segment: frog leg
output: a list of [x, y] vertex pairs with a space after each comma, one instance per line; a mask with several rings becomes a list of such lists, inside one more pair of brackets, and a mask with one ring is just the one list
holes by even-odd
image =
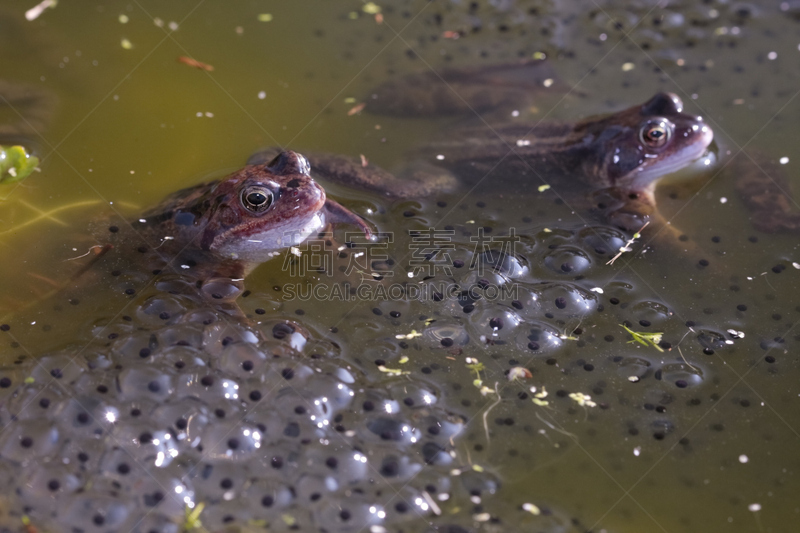
[[633, 192], [626, 189], [611, 187], [595, 192], [592, 197], [595, 208], [606, 222], [627, 232], [635, 232], [641, 230], [646, 224], [651, 225], [658, 217], [652, 191]]
[[612, 225], [631, 233], [642, 232], [651, 242], [664, 248], [689, 257], [694, 260], [708, 259], [709, 255], [696, 241], [687, 239], [684, 234], [661, 215], [656, 206], [653, 189], [635, 192], [619, 188], [610, 188], [595, 193], [594, 197], [597, 207], [607, 222]]
[[[347, 156], [327, 154], [313, 154], [305, 154], [311, 166], [311, 175], [316, 179], [333, 182], [352, 188], [376, 193], [391, 199], [421, 198], [453, 190], [458, 183], [457, 178], [445, 169], [422, 163], [412, 164], [396, 176], [377, 166]], [[277, 148], [269, 148], [252, 155], [246, 164], [254, 165], [267, 163], [281, 150]]]
[[332, 224], [342, 223], [352, 225], [359, 228], [364, 234], [368, 241], [373, 239], [373, 232], [371, 226], [363, 219], [359, 216], [332, 199], [327, 198], [324, 206], [327, 223]]
[[367, 108], [370, 112], [385, 115], [427, 117], [477, 113], [511, 107], [525, 107], [534, 97], [549, 93], [566, 93], [566, 86], [558, 80], [549, 61], [529, 59], [519, 61], [495, 65], [442, 69], [438, 72], [426, 71], [391, 79], [374, 89], [367, 101]]
[[792, 196], [790, 182], [780, 165], [760, 155], [755, 155], [755, 160], [746, 154], [740, 154], [732, 168], [736, 176], [736, 189], [741, 199], [750, 212], [749, 216], [752, 224], [757, 230], [767, 233], [787, 232], [800, 233], [800, 208]]

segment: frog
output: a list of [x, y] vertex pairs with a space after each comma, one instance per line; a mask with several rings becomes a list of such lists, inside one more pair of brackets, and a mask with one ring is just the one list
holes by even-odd
[[[658, 211], [653, 194], [658, 181], [708, 153], [709, 170], [721, 169], [725, 175], [731, 177], [753, 227], [763, 233], [800, 233], [800, 210], [791, 195], [791, 182], [784, 167], [763, 150], [748, 148], [748, 152], [725, 162], [713, 140], [713, 130], [699, 117], [684, 114], [682, 100], [673, 93], [659, 93], [644, 104], [602, 117], [591, 117], [573, 122], [509, 122], [504, 118], [542, 102], [588, 97], [581, 89], [566, 89], [547, 59], [526, 59], [494, 65], [464, 67], [414, 73], [379, 85], [365, 98], [367, 110], [377, 114], [409, 117], [479, 115], [489, 124], [470, 125], [454, 124], [441, 137], [407, 154], [414, 166], [402, 170], [400, 183], [374, 168], [361, 169], [340, 157], [316, 156], [312, 159], [322, 172], [326, 162], [330, 164], [332, 178], [381, 192], [380, 187], [370, 186], [368, 177], [387, 184], [387, 197], [425, 197], [438, 190], [447, 191], [454, 188], [451, 171], [457, 173], [459, 181], [472, 176], [472, 183], [483, 178], [496, 164], [510, 176], [529, 175], [537, 186], [552, 186], [560, 197], [576, 209], [592, 211], [601, 220], [630, 233], [644, 227], [670, 247], [686, 240], [679, 230], [666, 224]], [[623, 125], [629, 127], [627, 140], [621, 134]], [[589, 132], [591, 137], [577, 138], [583, 132]]]
[[373, 239], [373, 228], [362, 218], [326, 195], [325, 190], [311, 177], [312, 167], [303, 155], [293, 151], [282, 151], [265, 163], [248, 165], [223, 179], [199, 184], [169, 195], [159, 204], [146, 212], [132, 224], [153, 249], [165, 258], [176, 257], [178, 262], [191, 261], [205, 277], [221, 276], [238, 279], [246, 277], [260, 264], [269, 260], [286, 248], [299, 245], [311, 236], [323, 232], [326, 226], [342, 223], [353, 225], [362, 231], [367, 240]]
[[[38, 298], [24, 304], [25, 308], [60, 294], [57, 300], [86, 300], [88, 293], [87, 286], [111, 282], [113, 293], [130, 295], [165, 276], [176, 279], [182, 288], [192, 286], [200, 290], [186, 289], [217, 308], [235, 316], [243, 315], [235, 302], [244, 290], [244, 279], [259, 265], [319, 234], [329, 235], [328, 228], [341, 224], [354, 226], [367, 242], [374, 239], [375, 229], [365, 220], [328, 196], [323, 187], [313, 179], [311, 165], [302, 154], [292, 151], [282, 151], [266, 163], [246, 166], [221, 179], [201, 183], [170, 194], [159, 203], [123, 224], [118, 214], [96, 217], [88, 230], [73, 238], [63, 252], [74, 257], [57, 257], [56, 264], [70, 264], [63, 281], [49, 283], [47, 293], [34, 292]], [[36, 282], [44, 279], [41, 273], [33, 273]]]
[[[654, 192], [659, 179], [685, 167], [706, 154], [713, 139], [713, 130], [698, 116], [684, 113], [682, 100], [673, 93], [661, 92], [643, 103], [614, 113], [589, 117], [573, 122], [512, 123], [451, 128], [442, 138], [415, 149], [409, 158], [418, 162], [396, 175], [371, 164], [366, 165], [348, 156], [309, 153], [309, 161], [321, 179], [375, 192], [390, 199], [427, 197], [433, 194], [452, 191], [461, 183], [476, 183], [486, 179], [495, 180], [501, 175], [529, 177], [536, 187], [544, 186], [553, 190], [573, 207], [586, 209], [602, 221], [629, 232], [636, 232], [646, 225], [653, 229], [666, 227], [656, 208]], [[266, 149], [253, 155], [247, 163], [257, 164], [274, 157], [275, 149]]]

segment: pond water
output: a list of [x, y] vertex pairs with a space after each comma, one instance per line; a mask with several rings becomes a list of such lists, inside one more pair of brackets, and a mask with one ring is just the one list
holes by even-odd
[[[735, 185], [750, 158], [797, 189], [796, 127], [800, 118], [800, 4], [795, 2], [425, 0], [252, 2], [184, 1], [61, 2], [30, 22], [23, 16], [36, 2], [9, 0], [0, 9], [2, 144], [22, 143], [42, 159], [39, 171], [20, 183], [0, 185], [0, 477], [9, 489], [0, 498], [2, 530], [73, 531], [309, 531], [774, 532], [790, 530], [800, 514], [798, 469], [800, 264], [796, 233], [766, 233], [756, 229]], [[287, 250], [247, 276], [239, 314], [206, 298], [178, 272], [145, 273], [122, 259], [102, 257], [87, 275], [71, 278], [112, 226], [129, 229], [128, 222], [175, 190], [227, 174], [263, 147], [343, 154], [395, 171], [409, 162], [411, 152], [476, 117], [390, 117], [369, 113], [373, 88], [408, 74], [506, 63], [542, 56], [557, 74], [557, 94], [522, 104], [512, 119], [531, 124], [613, 112], [645, 101], [661, 90], [675, 93], [715, 131], [716, 162], [657, 188], [658, 208], [675, 230], [671, 240], [646, 233], [612, 264], [606, 262], [630, 236], [581, 211], [531, 177], [500, 174], [429, 198], [396, 200], [322, 181], [329, 194], [394, 238], [360, 257], [355, 249], [331, 256], [332, 272], [318, 272]], [[332, 287], [359, 281], [346, 267], [381, 253], [392, 276], [366, 284], [373, 289], [408, 282], [429, 297], [362, 293], [360, 298], [332, 298]], [[438, 243], [454, 268], [435, 268], [419, 244], [430, 227], [447, 237]], [[660, 343], [634, 343], [621, 324], [636, 332], [663, 334]], [[193, 68], [179, 59], [188, 56], [214, 69]], [[475, 241], [480, 229], [492, 239], [488, 249]], [[442, 285], [459, 287], [454, 298], [437, 292]], [[345, 242], [344, 225], [333, 236]]]

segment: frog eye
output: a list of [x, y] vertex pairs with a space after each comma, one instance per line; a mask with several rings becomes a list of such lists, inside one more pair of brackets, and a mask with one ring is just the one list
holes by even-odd
[[268, 189], [261, 187], [249, 187], [244, 189], [241, 196], [242, 205], [249, 211], [256, 214], [260, 214], [267, 210], [271, 206], [273, 199], [273, 193]]
[[649, 121], [643, 125], [640, 131], [640, 138], [642, 143], [651, 148], [658, 148], [662, 147], [670, 140], [672, 132], [672, 125], [667, 119], [659, 119]]

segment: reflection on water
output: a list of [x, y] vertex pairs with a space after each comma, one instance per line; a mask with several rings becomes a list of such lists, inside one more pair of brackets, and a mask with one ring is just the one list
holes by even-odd
[[[666, 184], [657, 191], [658, 206], [693, 257], [644, 236], [610, 265], [609, 261], [631, 236], [581, 215], [552, 192], [508, 176], [453, 193], [404, 202], [325, 183], [329, 194], [394, 236], [361, 269], [348, 269], [365, 249], [345, 245], [339, 228], [332, 271], [289, 269], [286, 252], [247, 278], [237, 314], [172, 270], [152, 273], [114, 255], [103, 255], [86, 276], [73, 277], [112, 226], [122, 228], [171, 191], [223, 174], [266, 145], [337, 153], [400, 169], [409, 150], [457, 127], [464, 118], [390, 117], [368, 114], [372, 88], [403, 74], [547, 56], [564, 96], [521, 103], [514, 120], [567, 119], [622, 109], [662, 91], [673, 91], [714, 129], [722, 165], [742, 147], [766, 168], [796, 179], [792, 146], [797, 115], [795, 68], [797, 20], [794, 4], [598, 2], [382, 2], [266, 3], [241, 7], [188, 1], [113, 3], [87, 7], [60, 4], [29, 23], [22, 18], [30, 3], [4, 3], [2, 15], [4, 125], [26, 123], [18, 136], [42, 157], [41, 170], [19, 185], [0, 185], [1, 307], [0, 476], [10, 488], [0, 506], [3, 526], [21, 528], [24, 514], [38, 530], [179, 531], [201, 521], [205, 530], [448, 531], [717, 531], [786, 531], [796, 512], [797, 366], [792, 352], [798, 315], [796, 237], [755, 230], [735, 189], [736, 164], [691, 181]], [[366, 268], [383, 272], [370, 278], [371, 300], [290, 298], [289, 287], [356, 284]], [[420, 250], [420, 237], [433, 226], [449, 237]], [[183, 55], [215, 67], [211, 72], [177, 61]], [[491, 236], [488, 250], [475, 245], [478, 234]], [[520, 236], [512, 252], [502, 246], [509, 235]], [[27, 98], [5, 88], [31, 88]]]

